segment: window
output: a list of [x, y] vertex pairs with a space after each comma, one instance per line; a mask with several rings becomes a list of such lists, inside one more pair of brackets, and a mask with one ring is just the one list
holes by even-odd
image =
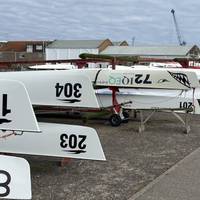
[[24, 53], [19, 53], [19, 59], [24, 59], [25, 57]]
[[33, 51], [33, 45], [27, 45], [27, 52], [32, 53]]
[[43, 49], [43, 45], [37, 44], [36, 47], [36, 51], [42, 51]]

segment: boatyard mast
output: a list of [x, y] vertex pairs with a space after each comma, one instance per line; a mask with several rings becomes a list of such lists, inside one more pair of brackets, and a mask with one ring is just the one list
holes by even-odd
[[173, 9], [172, 8], [171, 12], [173, 16], [173, 20], [175, 25], [177, 36], [179, 43], [180, 46], [185, 46], [186, 44], [187, 43], [183, 40], [182, 39], [180, 31], [178, 25], [175, 15], [175, 10]]

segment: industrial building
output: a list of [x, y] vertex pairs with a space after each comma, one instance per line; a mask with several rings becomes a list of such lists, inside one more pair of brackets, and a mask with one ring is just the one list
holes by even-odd
[[52, 42], [50, 41], [4, 41], [0, 42], [0, 61], [22, 61], [27, 60], [25, 61], [36, 60], [45, 60], [45, 49], [48, 44]]
[[101, 52], [99, 53], [102, 55], [121, 56], [138, 56], [148, 58], [158, 58], [165, 59], [184, 58], [199, 58], [200, 56], [200, 50], [198, 46], [196, 45], [191, 45], [181, 46], [177, 45], [175, 46], [163, 45], [161, 46], [110, 46]]
[[128, 46], [128, 43], [125, 41], [116, 41], [112, 42], [112, 41], [108, 39], [103, 39], [105, 40], [56, 40], [54, 41], [46, 47], [46, 60], [54, 60], [73, 59], [78, 59], [80, 54], [83, 53], [99, 54], [110, 46]]
[[[55, 60], [74, 59], [79, 59], [79, 55], [82, 53], [85, 53], [98, 54], [104, 50], [109, 46], [113, 45], [111, 41], [108, 39], [104, 39], [106, 40], [56, 40], [46, 47], [46, 60]], [[89, 64], [89, 67], [94, 67], [94, 64]]]
[[[17, 68], [21, 69], [29, 65], [37, 64], [37, 61], [41, 61], [38, 64], [42, 61], [55, 60], [78, 59], [81, 53], [87, 53], [103, 55], [118, 56], [138, 56], [146, 58], [170, 59], [179, 58], [189, 58], [193, 59], [200, 58], [200, 48], [196, 45], [170, 45], [148, 46], [128, 46], [128, 43], [125, 41], [112, 41], [109, 39], [102, 40], [65, 40], [43, 41], [4, 41], [0, 42], [0, 57], [1, 67], [10, 68], [12, 64], [13, 69]], [[89, 63], [87, 67], [96, 67], [95, 63]], [[98, 65], [105, 68], [104, 64], [107, 66], [107, 64], [100, 63]], [[19, 64], [19, 63], [24, 61], [28, 64]], [[18, 62], [17, 66], [16, 65], [9, 63]], [[10, 64], [5, 63], [7, 62]]]

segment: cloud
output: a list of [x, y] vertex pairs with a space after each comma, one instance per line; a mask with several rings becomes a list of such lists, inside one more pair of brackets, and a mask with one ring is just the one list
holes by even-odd
[[1, 25], [0, 40], [46, 39], [96, 39], [109, 38], [115, 40], [126, 40], [130, 41], [132, 37], [136, 38], [136, 43], [164, 43], [177, 42], [172, 16], [170, 12], [171, 8], [175, 9], [181, 32], [185, 39], [190, 43], [198, 43], [200, 39], [198, 35], [199, 31], [198, 27], [200, 26], [198, 8], [200, 4], [197, 0], [191, 2], [184, 0], [180, 1], [176, 0], [169, 0], [165, 1], [161, 0], [110, 0], [104, 1], [96, 0], [90, 1], [92, 0], [59, 0], [55, 1], [49, 0], [8, 0], [1, 2], [0, 13], [0, 21]]

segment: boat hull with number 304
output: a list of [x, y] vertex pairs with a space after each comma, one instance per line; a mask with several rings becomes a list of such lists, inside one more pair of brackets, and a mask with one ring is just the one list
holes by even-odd
[[[4, 77], [9, 79], [21, 81], [25, 86], [30, 96], [31, 102], [34, 106], [54, 106], [76, 108], [100, 108], [101, 106], [95, 91], [97, 87], [99, 89], [104, 88], [108, 88], [112, 87], [121, 89], [125, 88], [133, 95], [137, 96], [138, 94], [135, 89], [147, 89], [139, 91], [143, 93], [145, 99], [145, 95], [149, 96], [148, 89], [159, 89], [163, 91], [167, 89], [174, 90], [184, 91], [188, 91], [200, 86], [195, 72], [187, 70], [183, 71], [182, 69], [158, 69], [154, 70], [148, 69], [137, 69], [126, 70], [94, 69], [77, 69], [53, 71], [36, 71], [14, 72], [10, 72], [0, 73], [0, 78]], [[149, 109], [155, 106], [149, 104]], [[158, 95], [158, 100], [162, 95]], [[100, 101], [104, 101], [103, 97]], [[122, 92], [124, 96], [126, 93]], [[101, 96], [101, 93], [97, 94]], [[143, 98], [142, 95], [139, 97]], [[166, 103], [166, 108], [168, 107]]]

